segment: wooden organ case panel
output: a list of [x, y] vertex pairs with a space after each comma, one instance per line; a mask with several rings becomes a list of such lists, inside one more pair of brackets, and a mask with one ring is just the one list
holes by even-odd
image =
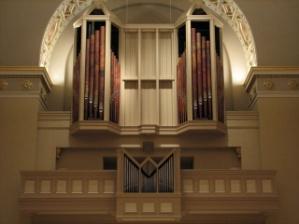
[[175, 135], [189, 131], [216, 130], [225, 133], [224, 118], [224, 90], [223, 77], [221, 24], [214, 16], [206, 14], [202, 9], [195, 8], [189, 11], [185, 17], [174, 24], [122, 24], [118, 22], [105, 10], [94, 10], [85, 14], [75, 25], [75, 55], [73, 87], [73, 123], [84, 124], [82, 130], [94, 130], [109, 131], [120, 134], [129, 133], [137, 135], [145, 132], [153, 134]]
[[120, 73], [119, 50], [119, 27], [118, 22], [114, 22], [111, 16], [103, 9], [95, 8], [84, 13], [82, 17], [74, 25], [76, 31], [75, 40], [75, 57], [73, 87], [73, 103], [72, 107], [73, 115], [73, 122], [82, 121], [110, 121], [114, 123], [119, 123], [120, 105]]

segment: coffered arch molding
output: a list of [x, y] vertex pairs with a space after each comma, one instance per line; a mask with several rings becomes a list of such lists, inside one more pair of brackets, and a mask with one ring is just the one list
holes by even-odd
[[[257, 66], [257, 61], [256, 48], [252, 32], [249, 24], [244, 14], [238, 6], [233, 0], [202, 0], [206, 7], [213, 11], [217, 15], [229, 24], [236, 34], [242, 46], [245, 57], [246, 63], [248, 69], [252, 66]], [[53, 50], [55, 45], [57, 41], [71, 21], [89, 7], [95, 0], [63, 0], [50, 19], [45, 31], [43, 38], [40, 52], [40, 56], [39, 65], [48, 68]]]

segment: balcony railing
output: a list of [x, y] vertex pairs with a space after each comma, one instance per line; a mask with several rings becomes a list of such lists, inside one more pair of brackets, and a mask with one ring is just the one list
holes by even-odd
[[98, 214], [109, 215], [115, 218], [119, 221], [140, 221], [144, 220], [153, 221], [168, 221], [189, 220], [188, 217], [196, 218], [196, 215], [211, 214], [262, 214], [265, 212], [270, 212], [278, 208], [278, 196], [275, 181], [275, 172], [271, 171], [243, 170], [183, 170], [181, 173], [181, 192], [169, 193], [130, 193], [116, 192], [116, 177], [117, 175], [115, 171], [27, 171], [21, 173], [22, 179], [22, 189], [20, 201], [22, 211], [25, 211], [33, 214], [50, 212], [56, 214], [78, 212], [84, 214]]
[[20, 204], [21, 204], [21, 210], [31, 213], [37, 213], [50, 212], [54, 213], [59, 212], [82, 212], [108, 214], [113, 214], [115, 210], [115, 197], [116, 171], [25, 171], [21, 172], [22, 182], [22, 188]]
[[251, 170], [186, 170], [182, 172], [182, 190], [183, 194], [182, 201], [182, 207], [187, 214], [193, 214], [207, 212], [240, 212], [242, 213], [271, 211], [278, 208], [278, 196], [275, 181], [275, 172], [262, 170], [263, 171]]

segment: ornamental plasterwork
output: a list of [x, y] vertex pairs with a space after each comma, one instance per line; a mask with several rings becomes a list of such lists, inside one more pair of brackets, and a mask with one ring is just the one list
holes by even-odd
[[0, 90], [4, 90], [8, 85], [8, 82], [4, 80], [0, 80]]
[[252, 32], [249, 24], [244, 14], [241, 10], [233, 0], [203, 0], [207, 6], [211, 9], [217, 14], [219, 15], [230, 25], [237, 35], [242, 45], [244, 53], [246, 58], [247, 66], [249, 68], [253, 66], [257, 66], [257, 60], [255, 44]]
[[263, 83], [264, 88], [268, 90], [272, 90], [274, 86], [274, 83], [270, 80], [265, 80]]
[[288, 84], [288, 88], [291, 90], [297, 90], [299, 86], [298, 82], [295, 80], [289, 80], [287, 86]]
[[26, 90], [28, 90], [32, 89], [33, 85], [33, 82], [30, 80], [25, 80], [23, 84], [23, 88]]
[[[233, 0], [203, 0], [206, 6], [224, 19], [232, 28], [236, 33], [242, 45], [245, 55], [248, 68], [257, 65], [256, 49], [252, 33], [248, 22], [244, 14]], [[52, 16], [48, 24], [43, 38], [42, 43], [40, 54], [40, 66], [48, 67], [51, 55], [54, 47], [57, 41], [70, 21], [85, 10], [94, 0], [64, 0], [59, 6]]]

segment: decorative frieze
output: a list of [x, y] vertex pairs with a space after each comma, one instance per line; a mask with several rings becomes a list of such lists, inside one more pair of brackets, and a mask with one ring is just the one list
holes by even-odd
[[299, 97], [299, 67], [252, 67], [250, 70], [246, 80], [244, 86], [251, 99], [251, 104], [252, 106], [258, 97], [273, 97], [277, 98], [286, 97]]
[[52, 83], [47, 72], [45, 68], [41, 67], [14, 66], [9, 67], [5, 66], [0, 67], [0, 97], [38, 97], [41, 101], [41, 103], [45, 108], [46, 104], [47, 96], [50, 92], [52, 87]]

